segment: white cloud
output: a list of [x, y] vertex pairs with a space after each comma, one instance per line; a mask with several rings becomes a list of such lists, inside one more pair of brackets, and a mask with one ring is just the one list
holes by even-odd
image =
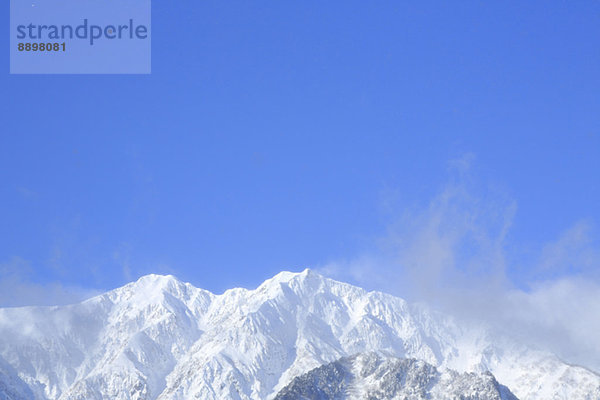
[[[348, 280], [366, 287], [393, 293], [413, 301], [423, 301], [463, 318], [476, 318], [513, 333], [534, 344], [545, 346], [566, 360], [600, 371], [600, 342], [597, 338], [600, 331], [600, 248], [594, 239], [591, 223], [577, 222], [554, 241], [538, 249], [528, 249], [538, 254], [534, 262], [510, 253], [509, 233], [517, 210], [516, 202], [503, 191], [493, 187], [482, 187], [475, 184], [468, 171], [474, 157], [470, 156], [451, 163], [452, 175], [449, 183], [424, 207], [402, 213], [394, 219], [374, 250], [368, 251], [353, 259], [333, 262], [322, 267], [320, 272], [339, 279]], [[529, 279], [517, 287], [509, 278], [509, 273], [518, 269], [522, 279]]]
[[33, 273], [29, 263], [25, 260], [18, 257], [14, 257], [8, 261], [0, 264], [0, 307], [30, 306], [33, 305], [57, 305], [75, 303], [98, 294], [99, 291], [81, 288], [76, 286], [66, 286], [57, 282], [53, 282], [41, 284], [33, 281]]
[[510, 324], [508, 328], [521, 334], [525, 339], [553, 350], [560, 356], [569, 361], [584, 365], [600, 372], [600, 343], [597, 336], [600, 331], [600, 285], [582, 276], [575, 276], [536, 284], [533, 290], [527, 293], [515, 290], [507, 293], [503, 303], [504, 314], [502, 320]]
[[580, 221], [564, 232], [559, 239], [554, 242], [548, 244], [542, 249], [542, 253], [539, 265], [539, 269], [541, 273], [566, 274], [581, 273], [594, 274], [597, 279], [600, 275], [599, 266], [600, 250], [593, 241], [591, 223], [584, 221]]

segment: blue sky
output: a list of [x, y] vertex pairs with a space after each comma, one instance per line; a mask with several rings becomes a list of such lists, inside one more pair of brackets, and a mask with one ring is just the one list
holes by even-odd
[[[494, 209], [495, 198], [515, 205], [509, 231], [501, 239], [509, 281], [520, 288], [536, 280], [579, 272], [578, 265], [538, 270], [531, 265], [543, 263], [545, 249], [574, 230], [581, 229], [586, 254], [597, 254], [597, 225], [600, 220], [600, 51], [600, 5], [595, 1], [469, 2], [416, 1], [412, 2], [230, 2], [153, 2], [151, 76], [110, 76], [8, 75], [8, 34], [3, 40], [2, 62], [6, 72], [0, 75], [2, 122], [0, 145], [0, 263], [4, 280], [11, 276], [34, 285], [105, 289], [115, 287], [148, 273], [170, 273], [216, 293], [233, 286], [253, 287], [282, 269], [316, 268], [378, 251], [382, 239], [412, 211], [429, 205], [454, 182], [473, 195], [466, 206]], [[467, 171], [457, 171], [457, 160], [468, 161]], [[589, 269], [598, 266], [584, 257]], [[1, 18], [8, 21], [7, 5]]]

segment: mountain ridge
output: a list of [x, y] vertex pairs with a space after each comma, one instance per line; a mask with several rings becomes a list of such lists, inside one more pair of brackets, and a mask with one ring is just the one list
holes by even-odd
[[507, 388], [497, 382], [492, 373], [458, 373], [452, 370], [439, 371], [433, 366], [422, 361], [414, 359], [400, 359], [373, 352], [346, 357], [328, 364], [323, 365], [295, 378], [275, 396], [274, 400], [301, 400], [305, 399], [336, 400], [354, 400], [367, 399], [390, 400], [401, 398], [448, 400], [459, 398], [465, 400], [518, 400]]
[[400, 298], [333, 280], [307, 269], [299, 273], [281, 272], [253, 289], [234, 288], [218, 295], [179, 280], [173, 276], [148, 275], [126, 285], [76, 304], [46, 308], [34, 307], [0, 309], [0, 370], [0, 383], [8, 385], [10, 373], [4, 365], [13, 369], [37, 400], [58, 399], [153, 399], [222, 398], [261, 399], [273, 396], [295, 377], [335, 360], [368, 351], [385, 351], [398, 358], [416, 358], [442, 369], [453, 369], [460, 372], [491, 372], [521, 399], [545, 399], [565, 393], [572, 399], [600, 399], [600, 378], [594, 373], [563, 363], [551, 354], [533, 350], [501, 337], [494, 337], [483, 328], [462, 326], [448, 316], [411, 304]]

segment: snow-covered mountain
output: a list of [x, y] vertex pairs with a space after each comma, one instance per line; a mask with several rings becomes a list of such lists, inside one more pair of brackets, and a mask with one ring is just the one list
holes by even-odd
[[0, 399], [268, 399], [272, 398], [296, 377], [341, 358], [367, 352], [378, 352], [394, 357], [419, 359], [443, 371], [449, 369], [480, 374], [489, 371], [520, 399], [600, 399], [600, 376], [584, 368], [565, 364], [553, 355], [528, 348], [504, 338], [494, 336], [483, 328], [457, 324], [453, 319], [407, 303], [399, 298], [334, 281], [305, 269], [302, 273], [282, 272], [253, 290], [231, 289], [218, 296], [168, 276], [149, 275], [123, 287], [74, 305], [57, 307], [28, 307], [0, 309]]
[[337, 400], [341, 399], [354, 400], [376, 399], [381, 400], [407, 399], [422, 400], [430, 399], [445, 400], [518, 400], [509, 390], [498, 383], [491, 373], [460, 373], [447, 369], [441, 372], [434, 366], [423, 361], [412, 359], [400, 359], [375, 353], [363, 353], [358, 355], [344, 358], [314, 369], [307, 373], [293, 379], [291, 383], [279, 392], [274, 400]]

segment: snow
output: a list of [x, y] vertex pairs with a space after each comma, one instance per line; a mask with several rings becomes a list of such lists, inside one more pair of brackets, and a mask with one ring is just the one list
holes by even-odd
[[309, 399], [332, 400], [343, 398], [347, 400], [362, 400], [367, 399], [390, 400], [410, 399], [419, 400], [431, 399], [442, 400], [469, 399], [502, 400], [515, 400], [514, 394], [500, 385], [489, 372], [481, 373], [459, 373], [447, 369], [441, 372], [435, 367], [421, 360], [409, 359], [401, 359], [378, 353], [362, 353], [355, 356], [343, 358], [315, 369], [296, 378], [276, 395], [275, 400], [288, 400]]
[[493, 335], [483, 327], [458, 325], [452, 318], [406, 302], [399, 298], [327, 279], [309, 270], [299, 273], [283, 272], [266, 281], [255, 290], [231, 289], [219, 296], [179, 281], [173, 276], [148, 275], [135, 282], [75, 305], [56, 307], [31, 307], [0, 309], [0, 397], [68, 400], [75, 399], [265, 399], [273, 396], [295, 377], [326, 363], [359, 353], [380, 351], [395, 357], [420, 359], [443, 370], [482, 373], [489, 370], [520, 399], [600, 399], [600, 376], [582, 367], [567, 365], [551, 354], [529, 348], [507, 338]]

